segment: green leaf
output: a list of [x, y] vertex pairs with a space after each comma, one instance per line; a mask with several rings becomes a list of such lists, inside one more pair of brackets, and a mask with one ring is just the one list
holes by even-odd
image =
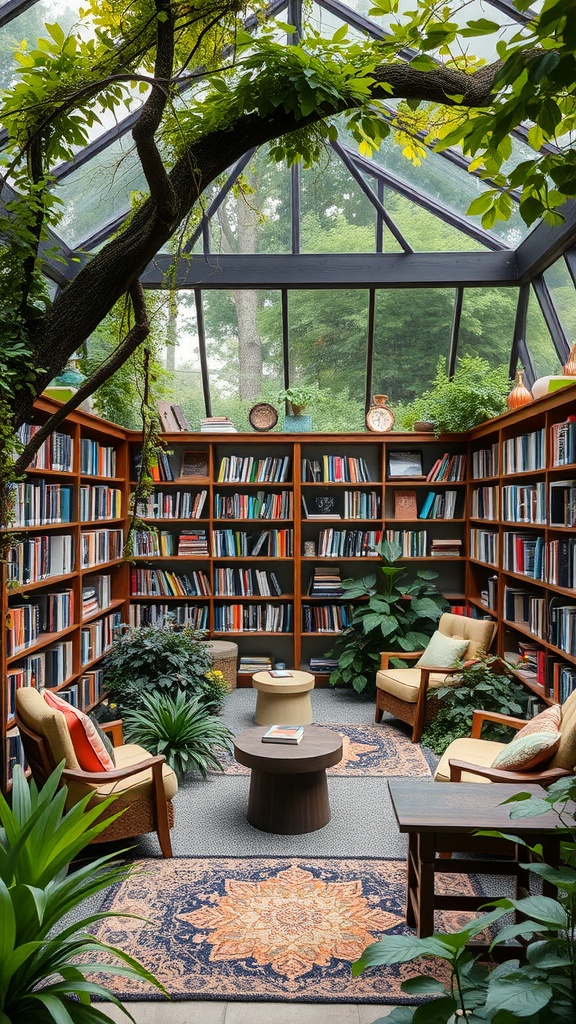
[[508, 1010], [517, 1017], [531, 1017], [549, 1004], [554, 995], [553, 990], [549, 985], [531, 978], [530, 984], [526, 984], [526, 977], [519, 972], [509, 977], [497, 977], [490, 980], [486, 1001], [486, 1011], [489, 1016], [497, 1011]]

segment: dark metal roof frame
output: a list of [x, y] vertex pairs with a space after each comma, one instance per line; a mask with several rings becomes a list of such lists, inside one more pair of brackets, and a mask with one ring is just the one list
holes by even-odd
[[536, 378], [536, 373], [527, 345], [527, 319], [531, 285], [527, 282], [520, 286], [517, 305], [509, 367], [509, 377], [513, 380], [519, 360], [524, 368], [528, 385], [531, 386]]
[[448, 358], [448, 375], [451, 379], [455, 373], [462, 310], [464, 290], [462, 287], [458, 287], [455, 292], [454, 306]]
[[379, 214], [393, 236], [402, 248], [404, 252], [414, 252], [384, 207], [377, 198], [373, 191], [368, 185], [346, 150], [337, 142], [332, 142], [331, 145], [333, 149], [343, 162], [347, 169]]
[[255, 148], [252, 148], [235, 164], [226, 181], [212, 202], [202, 218], [202, 223], [197, 226], [192, 235], [184, 247], [184, 252], [191, 252], [195, 244], [202, 233], [204, 220], [210, 220], [215, 214], [234, 185], [238, 177], [243, 171], [249, 162], [255, 152]]
[[556, 351], [561, 364], [565, 363], [569, 353], [569, 345], [549, 290], [543, 276], [538, 274], [531, 282]]

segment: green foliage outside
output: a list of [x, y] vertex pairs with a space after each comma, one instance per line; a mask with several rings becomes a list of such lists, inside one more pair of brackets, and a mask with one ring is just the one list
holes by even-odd
[[[428, 938], [418, 938], [413, 935], [390, 935], [366, 948], [361, 958], [351, 966], [355, 976], [368, 968], [379, 968], [425, 960], [427, 972], [416, 974], [403, 981], [401, 987], [406, 996], [424, 1001], [423, 1005], [395, 1007], [388, 1016], [379, 1018], [374, 1024], [445, 1024], [459, 1019], [475, 1024], [573, 1024], [576, 1014], [576, 826], [574, 811], [576, 784], [572, 775], [552, 784], [541, 798], [520, 791], [509, 800], [511, 821], [507, 836], [514, 836], [514, 819], [534, 816], [536, 828], [538, 815], [553, 810], [558, 814], [558, 828], [564, 830], [560, 868], [553, 868], [542, 861], [540, 845], [526, 851], [524, 867], [533, 875], [550, 883], [556, 890], [555, 899], [538, 895], [487, 902], [486, 907], [495, 907], [458, 931], [448, 934], [439, 932]], [[486, 955], [475, 955], [469, 944], [490, 926], [493, 935], [496, 924], [511, 911], [519, 913], [519, 920], [498, 928], [491, 947], [495, 953], [506, 941], [524, 941], [522, 965], [518, 959], [509, 959], [495, 966], [486, 962]], [[519, 836], [514, 841], [526, 849], [526, 844]]]
[[[383, 541], [376, 547], [380, 560], [378, 570], [357, 580], [344, 580], [342, 585], [345, 599], [360, 599], [355, 608], [350, 625], [338, 635], [328, 656], [338, 658], [338, 667], [330, 674], [329, 683], [333, 686], [344, 685], [353, 689], [356, 693], [371, 697], [375, 694], [375, 676], [380, 664], [380, 651], [403, 653], [425, 648], [441, 614], [447, 607], [447, 603], [432, 582], [439, 574], [428, 570], [417, 570], [410, 582], [405, 582], [409, 574], [405, 566], [397, 564], [402, 555], [401, 546]], [[404, 664], [398, 659], [391, 659], [391, 664], [396, 666]]]
[[[114, 804], [113, 797], [90, 809], [88, 795], [66, 813], [67, 787], [59, 788], [62, 767], [56, 768], [39, 793], [33, 781], [27, 781], [19, 765], [13, 775], [12, 810], [0, 793], [0, 1020], [5, 1024], [90, 1024], [104, 1021], [102, 1010], [91, 1001], [107, 999], [133, 1020], [132, 1016], [103, 984], [86, 979], [90, 975], [106, 973], [149, 982], [166, 994], [164, 988], [141, 964], [122, 951], [91, 935], [95, 925], [111, 916], [108, 911], [81, 913], [81, 904], [126, 878], [131, 866], [117, 864], [112, 853], [82, 862], [76, 860], [92, 839], [100, 835], [115, 816], [105, 821], [99, 820], [103, 811]], [[76, 919], [73, 924], [64, 922], [71, 911]]]
[[[526, 715], [528, 693], [525, 687], [510, 674], [502, 670], [502, 663], [498, 658], [486, 656], [461, 670], [453, 684], [440, 686], [429, 693], [429, 699], [438, 701], [438, 711], [434, 720], [425, 725], [421, 743], [431, 749], [440, 756], [453, 740], [469, 736], [472, 724], [473, 711], [479, 708], [521, 718]], [[508, 742], [512, 737], [509, 727], [487, 721], [483, 726], [482, 739]]]
[[175, 695], [159, 691], [142, 694], [138, 707], [127, 711], [124, 717], [127, 739], [140, 744], [153, 754], [164, 754], [167, 762], [181, 778], [190, 771], [196, 770], [205, 778], [209, 769], [224, 770], [216, 754], [217, 750], [230, 751], [233, 734], [220, 720], [212, 715], [200, 698], [191, 698], [179, 689]]
[[131, 708], [138, 708], [144, 695], [154, 692], [172, 694], [179, 690], [189, 699], [197, 698], [211, 711], [219, 711], [228, 689], [221, 673], [212, 672], [213, 660], [205, 642], [205, 634], [187, 627], [178, 629], [169, 624], [139, 627], [128, 627], [115, 640], [103, 663], [105, 687], [110, 697], [119, 707], [122, 713]]
[[448, 377], [444, 359], [439, 361], [432, 386], [404, 410], [403, 419], [405, 427], [411, 427], [416, 420], [432, 421], [435, 425], [435, 433], [460, 432], [467, 430], [506, 411], [506, 399], [511, 387], [507, 367], [501, 366], [494, 367], [484, 357], [467, 355], [459, 359], [453, 378]]

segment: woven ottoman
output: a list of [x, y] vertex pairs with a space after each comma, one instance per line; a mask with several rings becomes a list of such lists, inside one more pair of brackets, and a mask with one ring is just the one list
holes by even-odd
[[252, 685], [257, 691], [257, 698], [255, 720], [258, 725], [284, 724], [297, 725], [307, 725], [313, 723], [313, 716], [310, 695], [315, 683], [315, 677], [309, 673], [293, 670], [290, 678], [275, 679], [266, 671], [256, 673], [252, 679]]
[[236, 643], [223, 641], [207, 641], [206, 647], [213, 660], [213, 668], [222, 672], [226, 681], [229, 690], [235, 689], [237, 685], [237, 670], [238, 646]]

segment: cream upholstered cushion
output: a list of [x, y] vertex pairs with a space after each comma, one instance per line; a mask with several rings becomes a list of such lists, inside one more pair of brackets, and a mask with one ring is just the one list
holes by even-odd
[[24, 723], [29, 728], [43, 737], [50, 749], [55, 765], [64, 760], [66, 768], [76, 770], [80, 768], [70, 736], [65, 717], [61, 712], [49, 707], [35, 687], [19, 687], [16, 692], [16, 700], [18, 713]]
[[[408, 703], [416, 703], [421, 681], [421, 670], [416, 668], [400, 669], [379, 670], [376, 675], [376, 686], [397, 698]], [[429, 688], [437, 688], [447, 679], [443, 673], [431, 673], [429, 683]]]
[[469, 645], [469, 641], [463, 638], [449, 637], [437, 630], [433, 634], [424, 652], [416, 663], [416, 667], [443, 667], [448, 668], [453, 666], [464, 657]]
[[[500, 751], [505, 749], [506, 745], [500, 742], [469, 738], [461, 738], [450, 743], [440, 760], [434, 775], [434, 780], [438, 782], [450, 782], [450, 773], [449, 760], [455, 760], [465, 761], [484, 767], [491, 767], [495, 758]], [[463, 772], [461, 778], [463, 782], [489, 783], [489, 780], [469, 772]]]
[[475, 658], [481, 650], [488, 653], [495, 633], [496, 625], [494, 621], [482, 619], [476, 619], [451, 613], [443, 613], [438, 624], [439, 631], [447, 636], [468, 640], [468, 648], [466, 652], [466, 659]]
[[[68, 780], [69, 797], [66, 806], [70, 806], [89, 793], [93, 794], [93, 803], [99, 803], [107, 797], [113, 795], [121, 796], [125, 801], [135, 801], [144, 796], [151, 797], [152, 769], [148, 768], [137, 774], [122, 780], [90, 784]], [[148, 751], [136, 744], [125, 744], [115, 748], [116, 767], [120, 769], [147, 759], [151, 756]], [[179, 786], [174, 771], [165, 763], [162, 770], [165, 795], [167, 800], [173, 799]], [[103, 781], [107, 777], [103, 773]]]
[[558, 731], [548, 732], [532, 732], [516, 738], [506, 745], [504, 749], [497, 754], [492, 766], [503, 770], [518, 771], [528, 771], [537, 766], [542, 765], [549, 760], [559, 747], [561, 736]]
[[562, 706], [561, 739], [559, 747], [547, 766], [549, 768], [555, 767], [574, 772], [576, 765], [576, 690], [567, 699]]

